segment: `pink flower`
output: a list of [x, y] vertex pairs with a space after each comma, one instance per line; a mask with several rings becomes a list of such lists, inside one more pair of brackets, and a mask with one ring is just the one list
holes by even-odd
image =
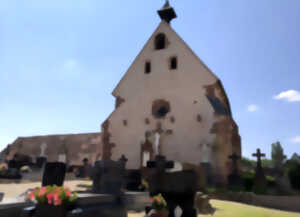
[[39, 196], [43, 196], [46, 192], [47, 188], [45, 187], [43, 187], [40, 189]]
[[73, 194], [69, 191], [67, 193], [66, 191], [66, 196], [69, 197]]
[[54, 196], [52, 193], [47, 194], [46, 196], [48, 200], [48, 204], [52, 204], [52, 200]]
[[31, 191], [29, 194], [29, 198], [32, 199], [34, 199], [35, 198], [34, 191]]
[[62, 204], [62, 200], [60, 199], [58, 194], [54, 194], [54, 205], [57, 206]]
[[153, 199], [151, 197], [149, 201], [151, 204], [153, 201]]

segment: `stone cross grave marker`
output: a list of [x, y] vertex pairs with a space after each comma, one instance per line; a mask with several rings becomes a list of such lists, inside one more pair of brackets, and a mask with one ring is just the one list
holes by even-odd
[[254, 187], [260, 190], [265, 190], [267, 183], [265, 175], [262, 167], [261, 160], [262, 157], [265, 157], [265, 155], [263, 152], [262, 154], [259, 148], [258, 148], [256, 152], [251, 155], [257, 158], [257, 164], [255, 176], [254, 181]]
[[257, 158], [257, 168], [262, 168], [261, 161], [261, 157], [265, 157], [265, 155], [263, 152], [262, 154], [259, 148], [258, 148], [256, 152], [257, 153], [253, 153], [252, 156]]
[[150, 168], [154, 168], [159, 172], [163, 172], [167, 169], [170, 169], [174, 167], [174, 162], [172, 161], [167, 161], [165, 156], [159, 155], [157, 155], [155, 159], [155, 161], [148, 161], [147, 163], [147, 167]]

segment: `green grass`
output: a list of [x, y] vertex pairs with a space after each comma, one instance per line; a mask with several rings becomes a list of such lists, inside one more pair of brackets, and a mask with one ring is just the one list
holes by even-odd
[[[216, 212], [214, 213], [213, 217], [300, 217], [300, 213], [286, 212], [273, 209], [264, 208], [252, 206], [247, 205], [233, 202], [222, 201], [216, 200], [211, 200], [211, 203], [214, 208], [216, 208]], [[208, 217], [212, 215], [210, 215], [199, 215], [199, 217]]]

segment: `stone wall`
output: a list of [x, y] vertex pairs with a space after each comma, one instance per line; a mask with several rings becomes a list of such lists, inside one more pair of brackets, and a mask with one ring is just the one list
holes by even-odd
[[101, 133], [88, 133], [84, 134], [77, 134], [55, 135], [40, 136], [28, 137], [20, 137], [13, 142], [9, 147], [9, 153], [6, 158], [8, 160], [12, 160], [15, 154], [32, 157], [30, 158], [34, 158], [43, 156], [47, 158], [49, 162], [58, 161], [64, 161], [70, 165], [82, 165], [82, 161], [85, 157], [91, 162], [95, 161], [102, 156], [102, 146]]
[[249, 192], [243, 192], [241, 193], [231, 193], [221, 194], [211, 195], [212, 198], [216, 199], [233, 201], [247, 204], [252, 205], [270, 208], [282, 210], [287, 211], [300, 212], [300, 196], [283, 196], [261, 195], [257, 195], [253, 193]]

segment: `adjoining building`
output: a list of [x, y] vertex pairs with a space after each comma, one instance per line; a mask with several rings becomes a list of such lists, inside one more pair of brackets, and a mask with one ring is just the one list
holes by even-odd
[[6, 160], [8, 161], [13, 159], [17, 156], [18, 160], [28, 160], [29, 157], [34, 164], [38, 158], [46, 158], [48, 162], [64, 162], [70, 165], [82, 165], [84, 159], [88, 159], [90, 162], [94, 162], [98, 159], [101, 159], [102, 151], [101, 133], [86, 133], [84, 134], [78, 134], [56, 135], [39, 136], [27, 137], [19, 137], [10, 145], [2, 152], [6, 154]]

